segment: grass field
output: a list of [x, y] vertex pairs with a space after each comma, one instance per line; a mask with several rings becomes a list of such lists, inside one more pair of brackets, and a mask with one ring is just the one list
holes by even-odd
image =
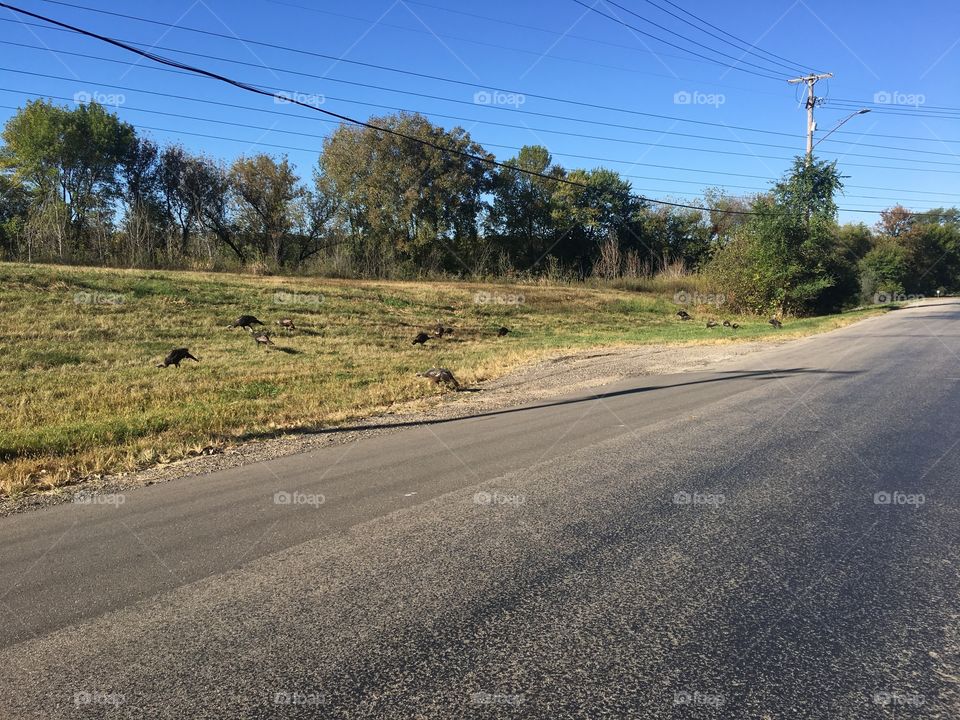
[[[778, 333], [760, 318], [732, 318], [743, 328], [706, 330], [704, 319], [729, 317], [711, 307], [688, 307], [697, 321], [679, 322], [673, 297], [579, 287], [321, 280], [182, 272], [133, 271], [0, 264], [0, 493], [12, 496], [51, 488], [94, 474], [135, 468], [180, 458], [204, 449], [289, 430], [303, 430], [341, 423], [440, 392], [414, 374], [434, 366], [448, 367], [467, 385], [500, 376], [521, 364], [561, 350], [629, 344], [715, 342], [818, 331], [849, 322], [863, 313], [795, 321]], [[242, 313], [252, 313], [268, 324], [290, 316], [299, 329], [288, 336], [273, 326], [274, 348], [258, 348], [247, 331], [225, 327]], [[164, 369], [154, 367], [172, 348], [186, 346], [202, 361]], [[454, 335], [412, 347], [413, 335], [439, 322], [454, 326]], [[494, 331], [503, 323], [514, 331], [499, 339]]]

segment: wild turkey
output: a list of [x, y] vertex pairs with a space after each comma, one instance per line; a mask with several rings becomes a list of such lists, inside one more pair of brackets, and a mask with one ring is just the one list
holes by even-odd
[[430, 339], [430, 336], [424, 332], [420, 332], [415, 337], [412, 342], [413, 345], [424, 345], [426, 341]]
[[254, 316], [250, 315], [240, 315], [235, 322], [228, 327], [232, 328], [241, 327], [253, 333], [252, 325], [257, 325], [264, 326], [263, 322], [259, 320]]
[[504, 326], [501, 326], [497, 331], [497, 336], [499, 337], [503, 337], [512, 331], [510, 329]]
[[295, 324], [292, 319], [288, 318], [283, 318], [276, 321], [277, 325], [289, 332], [296, 330]]
[[433, 331], [434, 336], [438, 338], [442, 338], [446, 334], [452, 334], [455, 330], [451, 327], [446, 327], [438, 323], [435, 327]]
[[731, 323], [733, 324], [730, 324], [731, 329], [735, 329], [733, 330], [739, 329], [740, 325], [736, 323]]
[[706, 328], [713, 328], [718, 326], [717, 322], [713, 320], [709, 320], [706, 324]]
[[438, 385], [442, 383], [449, 384], [459, 391], [461, 385], [454, 376], [451, 371], [445, 368], [438, 368], [434, 367], [422, 373], [418, 373], [418, 376], [429, 380]]
[[274, 345], [270, 338], [269, 334], [261, 333], [254, 338], [258, 346], [262, 344], [265, 348], [269, 345]]
[[782, 328], [782, 323], [779, 319], [775, 317], [771, 317], [768, 322], [775, 328], [779, 329]]
[[693, 318], [684, 310], [679, 310], [675, 315], [684, 321], [690, 320]]
[[165, 368], [171, 365], [179, 368], [182, 361], [188, 359], [198, 362], [200, 361], [192, 355], [187, 348], [178, 348], [171, 351], [161, 363], [156, 366], [159, 368]]
[[729, 327], [731, 326], [731, 322], [728, 320], [724, 320], [721, 324], [725, 327]]

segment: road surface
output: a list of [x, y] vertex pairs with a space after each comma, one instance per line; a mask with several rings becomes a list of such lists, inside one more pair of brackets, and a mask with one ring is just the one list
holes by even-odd
[[396, 432], [297, 456], [1, 519], [0, 529], [0, 718], [831, 718], [960, 718], [960, 302], [932, 301], [698, 372], [631, 379], [598, 391]]

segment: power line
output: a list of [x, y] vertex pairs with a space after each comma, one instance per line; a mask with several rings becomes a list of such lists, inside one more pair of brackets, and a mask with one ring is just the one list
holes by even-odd
[[[298, 105], [341, 121], [398, 137], [430, 147], [444, 153], [449, 153], [468, 158], [507, 170], [563, 184], [585, 188], [590, 188], [587, 184], [517, 167], [486, 157], [454, 148], [444, 147], [431, 141], [414, 137], [390, 128], [379, 127], [370, 123], [354, 119], [348, 116], [305, 103], [293, 98], [284, 98], [285, 102]], [[274, 98], [276, 95], [260, 88], [205, 69], [192, 66], [146, 51], [141, 50], [116, 40], [0, 1], [0, 6], [21, 14], [72, 30], [122, 49], [158, 63], [181, 69], [263, 96]], [[637, 197], [644, 202], [699, 211], [743, 215], [757, 215], [762, 213], [755, 211], [745, 211], [706, 207], [649, 198], [638, 194]]]
[[[603, 125], [628, 129], [639, 129], [633, 126], [591, 120], [496, 105], [479, 105], [475, 102], [461, 100], [430, 94], [387, 87], [379, 85], [317, 75], [292, 69], [249, 62], [159, 45], [149, 45], [122, 39], [130, 45], [174, 52], [186, 55], [206, 58], [254, 68], [286, 73], [331, 82], [414, 96], [506, 112], [527, 114], [589, 124]], [[625, 108], [493, 87], [434, 76], [429, 76], [434, 79], [475, 88], [481, 88], [576, 106], [685, 123], [795, 138], [795, 133], [706, 121], [641, 111]], [[15, 23], [47, 30], [76, 33], [71, 30], [34, 23], [27, 23], [0, 17], [0, 21]], [[934, 139], [908, 136], [871, 133], [870, 137], [940, 142]], [[57, 50], [61, 53], [113, 62], [120, 61], [63, 50]], [[908, 148], [891, 148], [885, 145], [873, 145], [857, 142], [855, 145], [901, 150], [909, 152], [924, 152]], [[5, 44], [38, 49], [38, 47], [9, 41], [0, 41]], [[845, 142], [838, 139], [829, 139], [824, 142]], [[838, 134], [860, 134], [838, 130]], [[220, 36], [230, 40], [239, 39], [232, 36]], [[960, 140], [943, 140], [949, 142], [960, 143]], [[155, 70], [171, 71], [161, 68], [148, 68]], [[310, 52], [283, 48], [295, 52]], [[179, 29], [194, 30], [177, 25]], [[155, 21], [138, 18], [150, 23]], [[195, 30], [204, 34], [208, 31]], [[346, 63], [356, 61], [341, 60]], [[395, 72], [408, 72], [394, 69]], [[55, 0], [43, 0], [50, 3]]]
[[[275, 99], [275, 94], [254, 86], [202, 68], [192, 66], [146, 51], [141, 50], [106, 36], [5, 3], [0, 1], [0, 7], [62, 27], [73, 30], [85, 36], [104, 42], [155, 62], [195, 73], [201, 76], [227, 84], [239, 89]], [[454, 154], [507, 170], [559, 183], [588, 189], [590, 185], [517, 167], [486, 157], [454, 148], [444, 147], [431, 141], [415, 137], [390, 128], [381, 127], [351, 117], [302, 102], [294, 98], [284, 98], [285, 102], [303, 107], [337, 119], [341, 121], [398, 137], [435, 149], [441, 152]], [[638, 199], [648, 203], [703, 211], [720, 212], [731, 214], [752, 215], [761, 214], [754, 211], [739, 211], [715, 208], [706, 208], [680, 203], [652, 199], [638, 194]], [[56, 0], [45, 0], [51, 2]]]
[[[332, 98], [349, 103], [390, 110], [432, 115], [436, 117], [480, 124], [617, 143], [718, 154], [741, 156], [739, 152], [706, 148], [701, 148], [603, 136], [500, 122], [440, 113], [345, 98]], [[546, 113], [535, 112], [531, 114], [548, 118], [614, 127], [655, 134], [675, 136], [747, 146], [753, 146], [792, 150], [792, 146], [737, 139], [710, 136], [611, 123], [587, 121], [576, 118]], [[72, 82], [85, 82], [109, 88], [150, 94], [152, 92], [140, 88], [78, 78], [73, 78], [0, 66], [0, 70], [37, 77]], [[843, 152], [843, 156], [955, 166], [953, 162], [908, 158], [892, 157], [867, 153]], [[854, 143], [858, 146], [874, 147], [942, 157], [942, 152], [885, 146], [868, 143]], [[125, 64], [119, 60], [64, 51], [64, 53], [108, 62]], [[150, 68], [154, 70], [194, 77], [193, 73], [165, 68]], [[260, 87], [274, 91], [274, 94], [291, 92], [285, 88], [264, 85]], [[790, 160], [786, 157], [754, 154], [753, 157], [761, 159]], [[204, 103], [211, 102], [205, 99], [179, 96], [179, 98]], [[892, 168], [920, 170], [925, 168]], [[273, 113], [288, 116], [288, 113]], [[878, 167], [871, 164], [863, 167]]]
[[[249, 124], [213, 118], [189, 115], [178, 112], [170, 112], [124, 105], [124, 110], [129, 111], [218, 124], [241, 128], [272, 132], [283, 135], [317, 138], [315, 134]], [[704, 180], [688, 180], [619, 173], [621, 177], [662, 182], [697, 185], [704, 188], [716, 185]], [[63, 96], [56, 96], [0, 87], [0, 92], [8, 92], [83, 104], [76, 100]], [[753, 193], [767, 192], [770, 188], [724, 184], [721, 189], [747, 190]], [[891, 202], [901, 202], [904, 198], [897, 198], [867, 195], [844, 195], [851, 199], [870, 199]], [[262, 144], [258, 142], [251, 143], [243, 139], [202, 134], [202, 137], [246, 144]], [[315, 152], [320, 153], [320, 149], [298, 147], [270, 144], [274, 148], [296, 151]], [[168, 128], [151, 127], [136, 123], [139, 128], [174, 134], [185, 132]], [[338, 124], [337, 121], [320, 118], [316, 118], [319, 122]], [[516, 151], [522, 149], [515, 146], [496, 145], [500, 147]], [[0, 108], [18, 110], [15, 106], [3, 105]], [[656, 189], [651, 192], [671, 192], [660, 189]], [[558, 156], [566, 156], [562, 153], [551, 153]], [[602, 161], [617, 162], [606, 158]], [[768, 179], [761, 176], [754, 176], [760, 179]], [[888, 189], [894, 192], [902, 192], [895, 189]], [[845, 186], [854, 189], [858, 186]], [[684, 168], [668, 168], [682, 170]], [[244, 106], [231, 106], [241, 108]], [[482, 145], [486, 144], [478, 141]]]
[[[803, 71], [804, 65], [793, 63], [786, 64], [778, 60], [767, 58], [750, 48], [745, 49], [716, 34], [699, 27], [689, 21], [657, 4], [651, 0], [644, 0], [645, 2], [701, 32], [706, 34], [736, 49], [754, 56], [764, 61], [785, 68], [793, 75], [799, 70]], [[638, 13], [620, 4], [614, 0], [605, 0], [606, 4], [616, 7], [631, 15], [654, 25], [661, 27]]]
[[[663, 0], [669, 5], [677, 9], [684, 14], [740, 43], [744, 44], [774, 58], [781, 60], [795, 67], [804, 69], [807, 71], [813, 71], [813, 69], [801, 63], [796, 63], [781, 56], [758, 47], [754, 44], [740, 38], [707, 21], [695, 14], [681, 7], [670, 0]], [[651, 0], [644, 1], [676, 17], [679, 17], [667, 11], [655, 3]]]
[[[733, 56], [710, 47], [674, 32], [652, 21], [643, 19], [647, 22], [675, 36], [681, 37], [697, 46], [733, 60], [738, 64], [730, 64], [685, 48], [641, 29], [615, 16], [598, 9], [595, 2], [592, 6], [581, 0], [571, 0], [589, 11], [604, 17], [633, 31], [661, 43], [724, 67], [768, 79], [781, 80], [783, 73], [780, 71], [761, 66], [754, 63], [741, 61]], [[764, 71], [760, 73], [741, 66], [746, 65]], [[768, 73], [779, 73], [774, 75]]]

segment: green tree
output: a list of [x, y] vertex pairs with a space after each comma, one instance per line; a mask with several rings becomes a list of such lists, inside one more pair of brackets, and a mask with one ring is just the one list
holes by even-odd
[[322, 195], [337, 198], [338, 211], [350, 234], [356, 256], [367, 274], [381, 275], [396, 272], [398, 265], [410, 271], [440, 269], [474, 272], [479, 249], [478, 219], [484, 208], [483, 195], [490, 189], [490, 164], [464, 154], [493, 158], [460, 127], [447, 131], [418, 114], [403, 113], [371, 119], [371, 123], [407, 137], [368, 128], [341, 126], [325, 142], [319, 162], [316, 183]]
[[807, 164], [804, 158], [797, 158], [790, 173], [773, 187], [771, 194], [756, 198], [751, 209], [755, 214], [736, 232], [734, 240], [717, 252], [711, 267], [714, 275], [730, 302], [741, 308], [758, 312], [803, 313], [833, 309], [849, 301], [848, 292], [830, 291], [840, 286], [841, 276], [849, 276], [849, 267], [838, 253], [835, 194], [843, 188], [835, 163], [819, 161]]
[[34, 206], [49, 207], [53, 198], [57, 197], [67, 211], [65, 233], [71, 248], [58, 241], [57, 255], [61, 258], [81, 251], [91, 222], [109, 215], [108, 206], [120, 193], [119, 168], [130, 155], [136, 136], [132, 126], [123, 122], [96, 103], [80, 105], [72, 110], [41, 99], [29, 102], [8, 121], [2, 134], [5, 145], [0, 156], [0, 164], [12, 173], [15, 182], [23, 184], [29, 192]]

